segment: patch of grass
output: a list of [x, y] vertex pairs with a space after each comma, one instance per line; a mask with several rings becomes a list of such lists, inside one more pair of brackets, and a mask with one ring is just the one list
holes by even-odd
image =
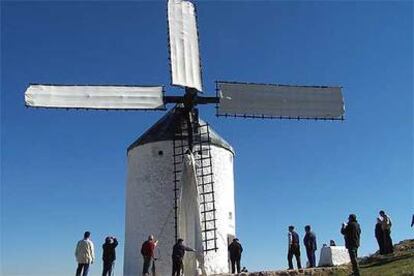
[[[360, 264], [360, 272], [361, 276], [414, 276], [414, 252], [410, 252], [410, 253], [397, 256], [392, 256], [386, 257], [382, 259], [377, 259], [365, 264]], [[321, 275], [338, 276], [347, 276], [352, 273], [352, 269], [350, 265], [348, 265], [346, 270], [342, 270], [329, 272]]]
[[414, 254], [408, 254], [400, 257], [390, 261], [386, 261], [382, 263], [378, 263], [363, 265], [361, 265], [361, 276], [392, 276], [399, 275], [410, 276], [414, 276]]

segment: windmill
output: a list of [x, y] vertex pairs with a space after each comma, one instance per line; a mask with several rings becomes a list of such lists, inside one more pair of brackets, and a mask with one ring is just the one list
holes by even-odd
[[[197, 105], [214, 104], [218, 107], [216, 116], [273, 119], [304, 119], [341, 120], [344, 114], [343, 99], [340, 87], [314, 86], [295, 86], [217, 81], [215, 96], [203, 96], [202, 82], [195, 8], [193, 2], [182, 0], [168, 0], [168, 24], [171, 76], [171, 85], [182, 87], [185, 92], [183, 96], [167, 96], [163, 86], [89, 85], [55, 85], [31, 84], [25, 93], [26, 105], [30, 107], [76, 109], [109, 110], [167, 110], [166, 105], [174, 104], [173, 108], [128, 148], [128, 170], [126, 208], [124, 275], [137, 275], [141, 269], [139, 259], [139, 246], [148, 234], [155, 234], [160, 241], [160, 259], [156, 265], [160, 275], [170, 274], [171, 263], [169, 258], [172, 244], [180, 237], [185, 239], [188, 245], [201, 247], [202, 256], [197, 256], [197, 262], [203, 262], [204, 274], [228, 272], [227, 255], [227, 241], [235, 236], [235, 222], [233, 164], [234, 149], [206, 123], [199, 118]], [[194, 258], [188, 261], [187, 269], [195, 270]], [[185, 230], [190, 221], [196, 224]]]

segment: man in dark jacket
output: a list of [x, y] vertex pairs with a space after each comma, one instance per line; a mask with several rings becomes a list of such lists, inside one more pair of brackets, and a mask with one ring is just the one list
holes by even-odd
[[179, 238], [177, 242], [173, 247], [172, 258], [173, 267], [172, 268], [172, 275], [175, 276], [180, 276], [183, 269], [183, 260], [185, 253], [185, 251], [189, 251], [196, 252], [195, 250], [191, 248], [184, 245], [183, 243], [183, 239]]
[[343, 223], [342, 225], [341, 232], [344, 236], [345, 242], [345, 246], [348, 250], [350, 258], [352, 264], [353, 274], [355, 276], [359, 276], [359, 268], [357, 258], [357, 252], [360, 245], [360, 232], [361, 234], [360, 226], [357, 221], [356, 216], [355, 214], [350, 214], [348, 220], [348, 224]]
[[375, 226], [375, 236], [377, 240], [379, 248], [379, 254], [381, 255], [385, 254], [384, 245], [384, 234], [382, 228], [382, 223], [380, 219], [381, 218], [377, 218], [377, 222]]
[[308, 260], [309, 264], [309, 267], [315, 267], [316, 265], [316, 261], [315, 252], [317, 249], [317, 245], [316, 238], [315, 234], [311, 231], [311, 227], [312, 226], [309, 225], [305, 226], [305, 233], [304, 240], [303, 240], [306, 250]]
[[232, 270], [232, 274], [236, 273], [235, 272], [235, 266], [237, 266], [237, 273], [240, 273], [241, 271], [240, 264], [241, 256], [243, 249], [237, 238], [234, 238], [232, 242], [228, 247], [230, 258]]
[[118, 243], [117, 239], [114, 237], [106, 237], [105, 242], [102, 246], [103, 250], [103, 257], [102, 255], [103, 263], [103, 269], [102, 276], [111, 276], [116, 256], [115, 248], [117, 247]]
[[294, 230], [294, 226], [289, 226], [288, 231], [289, 229], [288, 236], [288, 259], [289, 269], [293, 269], [293, 264], [292, 260], [294, 255], [296, 259], [298, 269], [301, 269], [300, 250], [299, 240], [299, 236]]

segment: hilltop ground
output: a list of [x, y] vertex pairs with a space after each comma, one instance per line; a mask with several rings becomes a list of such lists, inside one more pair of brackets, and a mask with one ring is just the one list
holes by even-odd
[[[359, 259], [362, 276], [414, 276], [414, 239], [406, 240], [394, 245], [395, 253], [384, 256], [379, 255], [377, 252], [372, 255]], [[239, 275], [245, 276], [297, 276], [301, 275], [324, 276], [346, 276], [351, 274], [351, 267], [349, 266], [329, 267], [311, 269], [284, 271], [268, 271], [243, 273]], [[231, 275], [229, 274], [223, 274], [220, 276]]]

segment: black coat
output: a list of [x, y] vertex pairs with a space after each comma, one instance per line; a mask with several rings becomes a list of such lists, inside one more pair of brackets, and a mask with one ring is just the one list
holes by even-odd
[[308, 251], [313, 251], [317, 250], [316, 236], [315, 235], [313, 232], [307, 232], [304, 237], [304, 240], [303, 240], [305, 247]]
[[382, 241], [383, 240], [384, 232], [383, 232], [381, 223], [377, 223], [375, 227], [375, 236], [378, 241]]
[[357, 249], [360, 245], [360, 232], [361, 234], [360, 226], [357, 221], [350, 221], [346, 226], [342, 227], [341, 232], [344, 236], [345, 240], [345, 247], [348, 249]]
[[182, 243], [176, 243], [173, 248], [172, 258], [175, 260], [182, 260], [185, 254], [185, 251], [195, 251], [192, 248], [184, 246]]
[[104, 262], [111, 262], [115, 261], [116, 257], [115, 247], [116, 248], [118, 244], [118, 243], [117, 239], [114, 239], [113, 243], [106, 243], [106, 242], [102, 245], [103, 251], [103, 256], [102, 258]]
[[240, 243], [236, 241], [234, 241], [229, 245], [228, 250], [230, 254], [230, 258], [233, 259], [240, 258], [242, 253], [243, 249]]

